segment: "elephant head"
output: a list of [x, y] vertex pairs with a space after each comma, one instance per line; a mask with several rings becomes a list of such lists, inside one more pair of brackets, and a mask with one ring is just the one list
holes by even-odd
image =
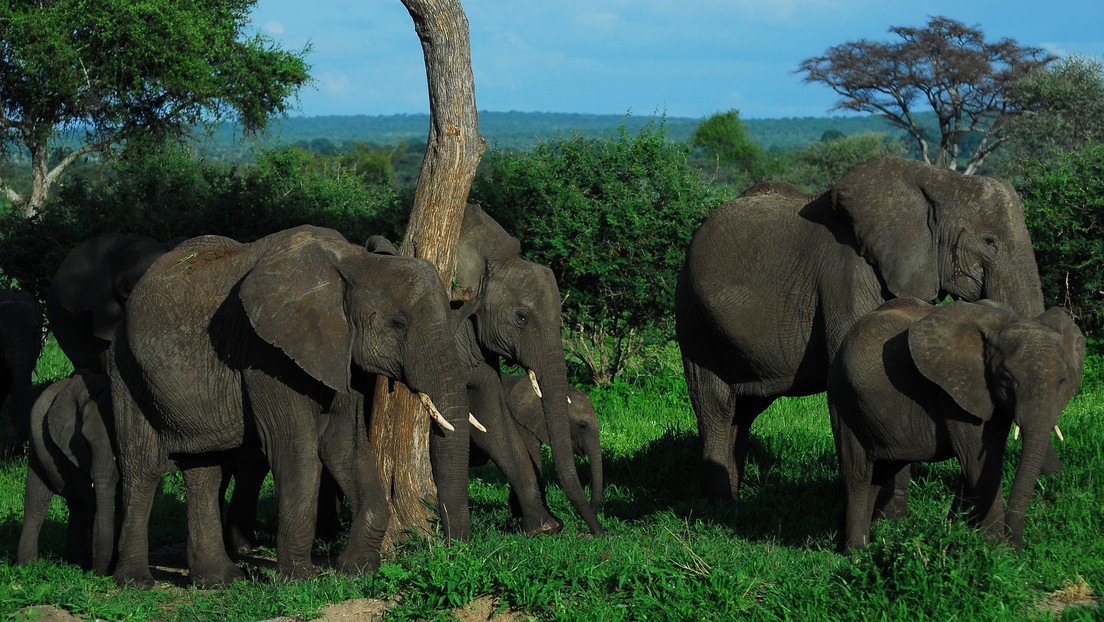
[[549, 268], [524, 260], [519, 256], [521, 244], [477, 205], [469, 204], [465, 212], [458, 245], [455, 279], [460, 287], [476, 290], [473, 295], [479, 300], [470, 317], [478, 346], [495, 357], [491, 367], [498, 369], [497, 356], [519, 365], [532, 373], [541, 392], [544, 417], [548, 430], [557, 476], [564, 491], [593, 533], [604, 533], [594, 511], [587, 501], [576, 471], [572, 453], [568, 413], [568, 385], [561, 329], [561, 298], [554, 275]]
[[47, 315], [50, 320], [50, 327], [61, 348], [76, 368], [105, 373], [104, 361], [116, 328], [124, 317], [124, 308], [137, 282], [156, 260], [180, 241], [160, 242], [148, 236], [116, 233], [105, 233], [84, 241], [73, 248], [62, 262], [50, 283], [46, 299]]
[[947, 294], [966, 300], [992, 299], [1007, 303], [1022, 317], [1035, 317], [1044, 311], [1040, 281], [1020, 198], [1008, 181], [980, 176], [969, 176], [909, 159], [881, 155], [849, 170], [829, 192], [834, 208], [851, 221], [860, 252], [876, 268], [889, 297], [910, 296], [933, 302]]
[[42, 330], [43, 320], [38, 302], [32, 295], [24, 291], [3, 289], [0, 293], [0, 407], [11, 397], [9, 408], [10, 418], [7, 425], [7, 452], [21, 453], [23, 445], [28, 437], [30, 414], [34, 399], [32, 376], [42, 349]]
[[922, 375], [945, 390], [960, 408], [982, 423], [1001, 416], [1021, 427], [1023, 436], [1022, 454], [1009, 499], [1006, 520], [1012, 542], [1018, 549], [1022, 548], [1025, 513], [1051, 443], [1050, 431], [1056, 426], [1059, 414], [1079, 388], [1085, 355], [1085, 340], [1080, 330], [1060, 308], [1053, 307], [1033, 319], [1023, 319], [1002, 305], [954, 302], [921, 320], [909, 329], [908, 343], [914, 363]]

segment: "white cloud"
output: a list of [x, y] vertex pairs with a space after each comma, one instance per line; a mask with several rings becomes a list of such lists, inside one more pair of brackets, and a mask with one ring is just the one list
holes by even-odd
[[265, 31], [272, 35], [278, 36], [284, 34], [286, 29], [283, 23], [275, 20], [272, 20], [265, 23], [264, 28]]

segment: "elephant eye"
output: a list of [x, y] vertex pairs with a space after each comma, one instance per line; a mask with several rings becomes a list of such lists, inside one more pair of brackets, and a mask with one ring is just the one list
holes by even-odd
[[392, 318], [390, 322], [392, 328], [398, 331], [403, 332], [407, 331], [408, 325], [408, 319], [404, 316], [400, 315]]
[[515, 322], [519, 327], [523, 327], [527, 325], [529, 320], [528, 314], [523, 311], [517, 311], [515, 315]]

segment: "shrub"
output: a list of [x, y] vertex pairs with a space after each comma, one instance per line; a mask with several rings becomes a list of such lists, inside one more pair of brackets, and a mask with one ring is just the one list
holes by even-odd
[[1058, 154], [1054, 157], [1027, 163], [1022, 176], [1016, 182], [1025, 207], [1025, 217], [1032, 238], [1046, 303], [1061, 305], [1074, 317], [1086, 332], [1097, 333], [1104, 325], [1104, 238], [1100, 234], [1104, 219], [1104, 144], [1083, 151]]
[[355, 243], [376, 232], [394, 238], [407, 217], [396, 192], [390, 185], [366, 184], [360, 176], [341, 166], [322, 166], [309, 152], [293, 147], [261, 152], [253, 164], [239, 167], [195, 158], [189, 150], [178, 148], [132, 154], [113, 163], [95, 178], [72, 178], [34, 219], [25, 219], [17, 209], [0, 215], [0, 264], [4, 274], [42, 298], [56, 268], [73, 246], [96, 234], [113, 231], [148, 235], [160, 240], [208, 234], [222, 235], [246, 242], [283, 229], [307, 223], [337, 229]]
[[538, 144], [530, 153], [495, 151], [489, 154], [473, 186], [471, 197], [518, 239], [529, 259], [552, 267], [564, 298], [563, 313], [569, 353], [587, 366], [595, 384], [610, 382], [645, 345], [666, 342], [672, 331], [674, 286], [690, 237], [706, 213], [720, 202], [720, 198], [687, 163], [688, 146], [667, 142], [663, 122], [650, 123], [632, 135], [624, 125], [613, 138], [589, 138], [578, 135]]

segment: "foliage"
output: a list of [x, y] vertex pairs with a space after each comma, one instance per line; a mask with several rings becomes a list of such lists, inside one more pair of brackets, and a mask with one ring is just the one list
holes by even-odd
[[571, 354], [588, 366], [594, 382], [608, 382], [623, 372], [629, 358], [645, 344], [666, 342], [671, 331], [674, 286], [690, 236], [706, 212], [721, 201], [687, 163], [687, 146], [667, 142], [662, 122], [632, 133], [624, 126], [615, 138], [602, 140], [579, 135], [542, 143], [529, 153], [517, 153], [495, 150], [485, 160], [485, 168], [473, 185], [471, 197], [518, 239], [529, 259], [552, 267], [564, 298], [563, 313]]
[[[130, 138], [182, 137], [199, 123], [235, 118], [249, 132], [263, 127], [271, 115], [286, 111], [287, 101], [308, 78], [303, 53], [284, 52], [262, 35], [244, 38], [254, 0], [57, 0], [49, 2], [13, 0], [0, 6], [0, 122], [5, 147], [26, 149], [34, 180], [29, 197], [12, 196], [11, 186], [4, 186], [13, 200], [25, 201], [25, 212], [31, 217], [40, 208], [56, 178], [81, 155], [105, 152]], [[48, 161], [60, 132], [78, 146], [56, 162]]]
[[[989, 43], [979, 27], [970, 27], [950, 18], [934, 15], [923, 28], [895, 26], [888, 30], [900, 39], [890, 43], [861, 40], [848, 42], [829, 48], [824, 55], [808, 58], [800, 63], [798, 72], [805, 74], [805, 82], [822, 82], [841, 96], [834, 109], [875, 113], [905, 130], [919, 148], [923, 161], [954, 170], [958, 169], [960, 156], [965, 158], [964, 172], [971, 175], [1007, 138], [1005, 120], [1017, 111], [1017, 101], [1011, 98], [1009, 89], [1034, 70], [1044, 67], [1055, 58], [1036, 47], [1025, 47], [1008, 38]], [[933, 152], [932, 139], [915, 114], [929, 104], [938, 119], [939, 136]], [[961, 153], [964, 140], [971, 135], [981, 135], [976, 147], [969, 153]]]
[[72, 247], [91, 236], [110, 231], [143, 234], [162, 240], [208, 234], [224, 235], [245, 242], [279, 230], [307, 223], [338, 229], [352, 241], [359, 243], [376, 232], [396, 239], [406, 215], [395, 190], [388, 185], [365, 184], [359, 176], [342, 167], [320, 163], [307, 152], [293, 147], [259, 153], [254, 163], [240, 167], [194, 158], [187, 149], [172, 148], [160, 151], [132, 153], [116, 161], [99, 178], [70, 180], [36, 218], [26, 219], [16, 209], [0, 216], [0, 263], [7, 279], [14, 279], [41, 298], [54, 272]]
[[1010, 143], [1017, 158], [1029, 160], [1042, 159], [1055, 152], [1076, 151], [1104, 142], [1104, 62], [1079, 56], [1071, 56], [1059, 60], [1045, 69], [1037, 70], [1015, 85], [1012, 93], [1026, 112], [1013, 118], [1010, 130]]
[[879, 155], [903, 155], [904, 148], [900, 141], [892, 140], [884, 134], [870, 132], [851, 136], [845, 136], [811, 143], [801, 149], [786, 155], [786, 163], [781, 178], [798, 186], [810, 193], [817, 193], [826, 190], [837, 182], [844, 173], [856, 165]]
[[1098, 333], [1104, 326], [1104, 239], [1101, 235], [1101, 228], [1104, 224], [1104, 145], [1099, 144], [1079, 152], [1067, 152], [1048, 159], [1025, 162], [1022, 176], [1015, 183], [1024, 203], [1026, 219], [1032, 239], [1046, 302], [1065, 307], [1086, 332]]
[[719, 174], [722, 170], [727, 174], [734, 175], [744, 183], [739, 185], [747, 186], [766, 175], [770, 166], [768, 155], [762, 147], [751, 139], [744, 123], [740, 118], [738, 110], [732, 109], [725, 112], [718, 112], [702, 120], [698, 125], [690, 139], [691, 146], [702, 151]]

